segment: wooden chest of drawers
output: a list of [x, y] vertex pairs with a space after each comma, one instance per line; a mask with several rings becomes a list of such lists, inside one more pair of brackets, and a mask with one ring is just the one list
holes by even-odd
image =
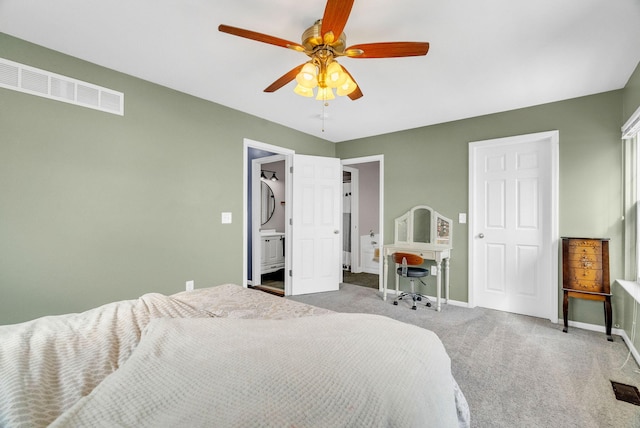
[[568, 332], [568, 303], [570, 297], [599, 301], [603, 301], [605, 306], [605, 326], [608, 339], [612, 341], [611, 332], [612, 315], [611, 310], [611, 301], [609, 270], [609, 239], [603, 239], [562, 237], [562, 246], [563, 286], [564, 297], [563, 301], [564, 331]]
[[574, 290], [609, 294], [610, 290], [608, 258], [608, 240], [587, 239], [579, 238], [563, 238], [563, 288]]

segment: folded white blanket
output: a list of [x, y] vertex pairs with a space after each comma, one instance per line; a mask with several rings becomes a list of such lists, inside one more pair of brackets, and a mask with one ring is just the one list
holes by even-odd
[[329, 314], [285, 320], [265, 320], [220, 318], [202, 319], [158, 319], [150, 322], [138, 346], [127, 361], [55, 422], [54, 427], [80, 426], [105, 427], [119, 426], [142, 427], [184, 426], [195, 427], [360, 427], [458, 427], [454, 388], [449, 359], [440, 340], [432, 332], [381, 316], [360, 314]]

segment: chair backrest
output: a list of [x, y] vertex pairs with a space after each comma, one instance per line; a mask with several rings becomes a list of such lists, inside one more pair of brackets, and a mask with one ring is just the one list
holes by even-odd
[[422, 257], [416, 254], [408, 253], [398, 252], [393, 254], [394, 261], [399, 264], [403, 264], [403, 259], [407, 260], [405, 261], [406, 265], [415, 266], [423, 264], [424, 260]]

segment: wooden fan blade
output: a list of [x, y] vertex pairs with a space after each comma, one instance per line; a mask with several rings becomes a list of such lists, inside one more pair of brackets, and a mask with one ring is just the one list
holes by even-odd
[[363, 94], [359, 86], [357, 86], [355, 90], [347, 96], [354, 101], [362, 97], [363, 95]]
[[323, 37], [328, 33], [332, 32], [336, 40], [339, 38], [343, 31], [351, 11], [354, 1], [355, 0], [327, 0], [327, 2], [322, 20], [321, 29], [321, 33]]
[[[383, 42], [381, 43], [372, 43], [356, 45], [348, 47], [345, 51], [356, 50], [356, 54], [352, 55], [347, 55], [353, 58], [383, 58], [400, 57], [419, 56], [426, 55], [429, 49], [429, 43], [425, 42]], [[357, 50], [363, 51], [363, 53], [357, 56]]]
[[359, 85], [357, 83], [349, 71], [344, 67], [342, 67], [342, 68], [347, 75], [351, 78], [356, 85], [356, 89], [348, 95], [349, 98], [354, 101], [362, 97], [363, 95]]
[[233, 35], [273, 45], [292, 49], [304, 51], [305, 49], [297, 43], [265, 34], [221, 24], [218, 28], [219, 31]]
[[304, 65], [305, 64], [301, 64], [288, 72], [274, 82], [268, 87], [263, 92], [274, 92], [287, 84], [291, 81], [295, 79], [297, 75], [301, 70]]

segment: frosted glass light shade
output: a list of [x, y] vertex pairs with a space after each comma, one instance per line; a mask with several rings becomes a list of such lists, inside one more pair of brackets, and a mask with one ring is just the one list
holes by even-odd
[[335, 99], [335, 97], [332, 89], [330, 88], [324, 87], [326, 88], [318, 88], [318, 91], [316, 99], [319, 100], [325, 101], [326, 100], [331, 100]]
[[342, 68], [338, 63], [334, 61], [327, 67], [326, 80], [325, 82], [328, 87], [333, 88], [337, 88], [345, 83], [348, 77], [348, 75], [344, 72]]
[[317, 86], [317, 71], [316, 66], [311, 63], [306, 63], [301, 70], [296, 76], [297, 84], [306, 88], [313, 88]]
[[347, 78], [345, 82], [337, 88], [337, 94], [340, 96], [344, 96], [348, 95], [354, 91], [357, 87], [356, 83], [352, 80], [350, 76], [347, 75]]
[[294, 88], [294, 92], [299, 95], [307, 97], [313, 97], [314, 93], [312, 88], [308, 88], [299, 84]]

